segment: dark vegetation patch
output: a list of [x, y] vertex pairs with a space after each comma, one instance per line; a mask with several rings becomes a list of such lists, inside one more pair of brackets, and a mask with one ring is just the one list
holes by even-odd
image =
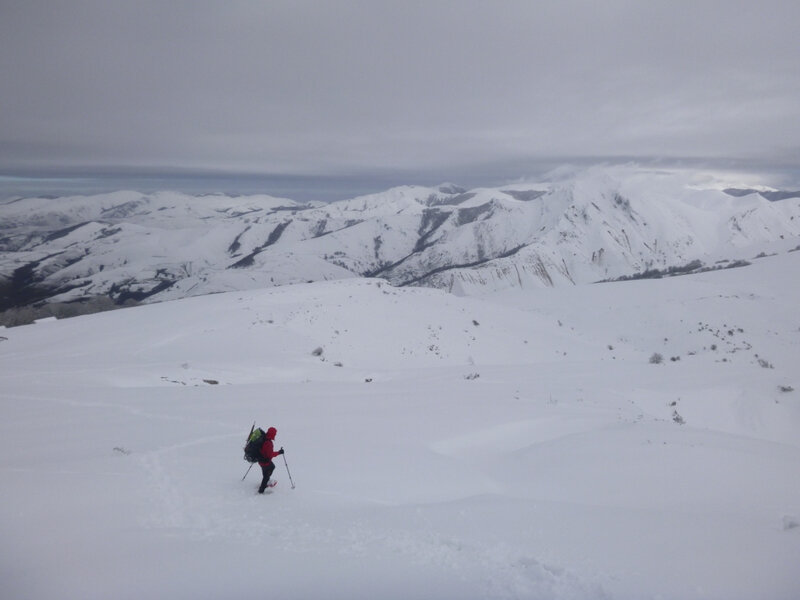
[[327, 224], [328, 223], [327, 219], [323, 219], [318, 221], [314, 228], [312, 232], [312, 236], [316, 238], [316, 237], [320, 237], [326, 234]]
[[310, 210], [315, 207], [309, 205], [300, 205], [296, 206], [278, 206], [271, 209], [271, 212], [292, 212], [293, 214], [298, 211]]
[[401, 286], [414, 285], [432, 276], [449, 270], [476, 267], [492, 260], [506, 258], [518, 253], [521, 249], [527, 246], [526, 243], [495, 256], [481, 259], [468, 263], [450, 265], [446, 265], [432, 269], [432, 270], [422, 275], [400, 283], [397, 285]]
[[534, 200], [542, 196], [548, 192], [539, 190], [501, 190], [516, 200], [525, 202]]
[[719, 264], [712, 266], [705, 266], [703, 262], [699, 260], [695, 260], [681, 266], [674, 266], [663, 269], [648, 269], [642, 272], [629, 275], [625, 275], [615, 278], [601, 280], [595, 283], [618, 282], [645, 279], [654, 279], [707, 272], [725, 269], [744, 267], [753, 264], [745, 260], [727, 261], [723, 261], [724, 264]]
[[143, 289], [139, 287], [136, 289], [131, 289], [132, 281], [112, 285], [108, 295], [118, 304], [124, 304], [131, 301], [138, 303], [173, 286], [177, 282], [170, 279], [163, 279], [150, 289]]
[[25, 306], [11, 308], [0, 312], [0, 325], [11, 327], [30, 324], [37, 320], [50, 317], [61, 319], [68, 318], [138, 305], [133, 299], [119, 304], [113, 299], [107, 296], [95, 296], [70, 302], [41, 302]]
[[243, 258], [232, 264], [227, 267], [228, 269], [237, 268], [246, 268], [252, 266], [254, 263], [255, 256], [262, 250], [260, 248], [255, 250]]
[[83, 222], [81, 223], [64, 228], [54, 231], [49, 234], [43, 239], [43, 243], [50, 242], [61, 238], [66, 236], [76, 230], [80, 228], [89, 223], [90, 222]]
[[95, 239], [102, 239], [110, 237], [122, 231], [122, 228], [117, 226], [118, 227], [106, 227], [97, 235]]
[[[416, 254], [423, 251], [431, 245], [430, 238], [447, 220], [453, 214], [449, 211], [441, 211], [437, 209], [425, 209], [422, 214], [422, 218], [417, 231], [419, 237], [411, 253], [392, 263], [384, 264], [373, 270], [361, 274], [366, 277], [377, 277], [385, 273], [394, 269]], [[379, 247], [380, 246], [376, 245], [376, 254]]]
[[[131, 200], [115, 206], [104, 209], [101, 212], [104, 218], [113, 219], [122, 219], [130, 216], [136, 214], [140, 207], [141, 207], [146, 203], [142, 200]], [[140, 214], [147, 214], [147, 212], [139, 213]]]
[[426, 203], [429, 207], [446, 206], [456, 206], [469, 200], [475, 196], [475, 193], [466, 193], [462, 192], [454, 196], [446, 197], [441, 197], [434, 195], [429, 196]]
[[416, 244], [413, 252], [420, 252], [430, 245], [429, 240], [432, 235], [447, 221], [451, 214], [449, 211], [442, 211], [435, 209], [427, 209], [423, 211], [422, 218], [418, 231], [419, 238]]
[[228, 250], [229, 255], [235, 255], [241, 247], [240, 240], [243, 235], [251, 228], [248, 226], [234, 238], [233, 242], [229, 245]]
[[293, 221], [289, 220], [278, 225], [270, 234], [266, 242], [260, 246], [256, 248], [249, 254], [235, 263], [229, 266], [228, 268], [245, 268], [253, 265], [255, 257], [262, 251], [268, 247], [276, 243], [280, 238], [284, 231]]
[[54, 287], [42, 285], [36, 274], [36, 270], [40, 263], [59, 254], [61, 252], [46, 256], [40, 260], [30, 262], [14, 270], [10, 277], [0, 281], [0, 310], [6, 310], [12, 308], [24, 306], [43, 300], [53, 295], [55, 291]]
[[459, 209], [457, 211], [457, 226], [460, 226], [472, 223], [478, 220], [483, 215], [491, 213], [493, 206], [491, 202], [474, 207]]

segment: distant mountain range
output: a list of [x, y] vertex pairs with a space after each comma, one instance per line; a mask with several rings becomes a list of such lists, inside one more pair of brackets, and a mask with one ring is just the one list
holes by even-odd
[[531, 288], [592, 282], [681, 267], [693, 261], [721, 263], [761, 244], [800, 236], [800, 192], [740, 188], [702, 189], [667, 174], [590, 169], [565, 181], [466, 190], [450, 184], [434, 187], [408, 186], [334, 203], [303, 203], [262, 195], [232, 197], [219, 195], [193, 196], [171, 192], [148, 194], [126, 191], [100, 195], [56, 198], [19, 198], [0, 204], [0, 310], [45, 301], [71, 302], [107, 296], [120, 305], [127, 300], [158, 301], [219, 292], [352, 277], [380, 277], [396, 285], [430, 286], [470, 295], [511, 288]]

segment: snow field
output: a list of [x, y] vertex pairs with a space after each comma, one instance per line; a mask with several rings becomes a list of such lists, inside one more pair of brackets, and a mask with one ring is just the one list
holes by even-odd
[[[14, 598], [215, 598], [267, 592], [280, 598], [795, 598], [800, 588], [800, 511], [798, 478], [800, 405], [796, 370], [800, 355], [798, 252], [757, 260], [752, 267], [672, 279], [589, 286], [474, 300], [421, 289], [397, 289], [374, 281], [350, 280], [202, 297], [4, 330], [0, 348], [0, 466], [2, 477], [0, 567], [5, 593]], [[275, 425], [296, 485], [292, 491], [282, 458], [276, 459], [278, 485], [271, 495], [257, 496], [258, 465], [241, 481], [248, 465], [239, 457], [252, 420], [262, 427]], [[648, 362], [654, 351], [665, 357], [661, 365]]]

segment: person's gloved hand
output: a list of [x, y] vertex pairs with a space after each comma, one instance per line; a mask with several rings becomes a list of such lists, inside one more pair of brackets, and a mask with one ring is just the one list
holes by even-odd
[[278, 452], [279, 455], [283, 455], [284, 454], [284, 450], [283, 447], [281, 447]]

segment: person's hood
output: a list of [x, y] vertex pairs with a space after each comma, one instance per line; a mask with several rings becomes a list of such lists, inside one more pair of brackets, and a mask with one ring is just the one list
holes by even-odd
[[266, 435], [267, 439], [272, 440], [274, 440], [276, 436], [277, 432], [276, 428], [272, 427], [271, 427], [267, 430]]

